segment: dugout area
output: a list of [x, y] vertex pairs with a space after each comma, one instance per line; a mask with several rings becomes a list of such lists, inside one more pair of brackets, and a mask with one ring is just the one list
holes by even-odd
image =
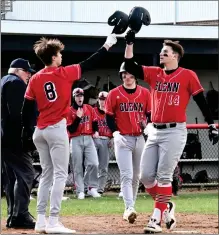
[[[117, 194], [110, 195], [110, 194], [98, 199], [87, 198], [79, 202], [74, 196], [70, 195], [71, 199], [63, 202], [61, 215], [63, 223], [70, 228], [76, 229], [79, 233], [112, 234], [123, 234], [127, 233], [140, 234], [143, 232], [143, 228], [148, 221], [153, 204], [153, 202], [148, 195], [141, 194], [137, 202], [136, 209], [139, 214], [139, 218], [135, 224], [131, 225], [122, 220], [122, 216], [124, 208], [122, 200], [117, 198]], [[218, 191], [200, 191], [183, 190], [178, 197], [172, 198], [177, 204], [176, 210], [178, 222], [176, 233], [200, 233], [211, 234], [218, 233], [218, 217], [217, 213], [218, 203]], [[199, 40], [179, 40], [185, 49], [185, 56], [179, 65], [199, 72], [201, 79], [201, 83], [207, 88], [210, 80], [213, 80], [216, 89], [218, 89], [218, 44], [217, 40]], [[2, 53], [1, 70], [2, 76], [6, 74], [11, 61], [16, 58], [20, 57], [29, 60], [31, 64], [34, 64], [36, 70], [42, 69], [43, 65], [35, 55], [32, 48], [35, 41], [41, 37], [34, 35], [8, 35], [2, 34]], [[106, 38], [86, 38], [64, 37], [58, 37], [65, 45], [65, 49], [63, 53], [63, 65], [67, 65], [77, 63], [85, 59], [93, 53], [105, 42]], [[96, 76], [100, 75], [103, 80], [102, 86], [106, 81], [107, 75], [110, 75], [110, 79], [115, 85], [119, 85], [120, 81], [117, 75], [120, 66], [122, 62], [125, 46], [124, 39], [119, 38], [117, 44], [113, 47], [108, 56], [107, 61], [103, 61], [100, 65], [98, 70], [83, 75], [94, 84], [96, 80]], [[135, 54], [140, 64], [149, 65], [158, 65], [158, 57], [162, 44], [163, 40], [159, 39], [136, 39]], [[209, 162], [206, 160], [197, 166], [197, 163], [184, 163], [194, 176], [200, 169], [208, 169], [211, 177], [218, 179], [218, 167], [216, 163], [218, 160], [214, 157], [213, 161]], [[200, 133], [201, 142], [205, 149], [202, 158], [208, 158], [217, 155], [218, 146], [212, 147], [208, 139], [206, 130], [201, 130]], [[203, 123], [201, 117], [196, 108], [192, 104], [188, 111], [188, 117], [189, 123], [195, 123], [195, 117], [199, 116], [198, 123]], [[119, 177], [117, 165], [112, 157], [110, 167], [110, 173], [113, 179], [113, 183], [119, 185]], [[5, 230], [6, 207], [6, 203], [4, 199], [2, 201], [2, 233], [15, 233], [15, 230]], [[30, 211], [35, 217], [36, 213], [36, 201], [31, 201], [30, 207]], [[33, 230], [16, 231], [16, 233], [28, 233], [33, 234]], [[164, 229], [164, 233], [169, 232]], [[140, 82], [141, 86], [144, 83]]]

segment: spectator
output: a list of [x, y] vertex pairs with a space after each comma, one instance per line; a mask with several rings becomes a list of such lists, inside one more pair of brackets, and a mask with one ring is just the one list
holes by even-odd
[[8, 217], [6, 227], [15, 228], [32, 229], [35, 225], [33, 218], [28, 211], [31, 189], [34, 177], [34, 169], [32, 165], [32, 161], [27, 149], [24, 150], [25, 143], [22, 144], [21, 135], [22, 131], [21, 116], [21, 109], [23, 104], [25, 91], [28, 81], [31, 77], [31, 73], [35, 72], [30, 66], [29, 61], [19, 58], [13, 61], [12, 61], [7, 75], [2, 78], [1, 83], [2, 94], [1, 97], [1, 112], [2, 116], [1, 123], [1, 127], [2, 137], [1, 135], [2, 147], [1, 151], [2, 157], [2, 165], [5, 176], [3, 182], [5, 191], [8, 209]]

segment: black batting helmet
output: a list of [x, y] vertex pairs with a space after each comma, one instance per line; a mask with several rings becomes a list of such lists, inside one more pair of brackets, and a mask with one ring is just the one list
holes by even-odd
[[126, 30], [128, 27], [128, 15], [121, 11], [118, 11], [118, 10], [114, 12], [108, 19], [108, 25], [113, 26], [114, 26], [112, 33], [119, 34], [123, 34]]
[[128, 23], [129, 28], [130, 28], [136, 33], [138, 33], [140, 30], [142, 26], [142, 24], [146, 25], [146, 26], [150, 25], [151, 21], [150, 13], [144, 8], [142, 7], [133, 7], [129, 14]]
[[[126, 72], [125, 66], [125, 62], [123, 62], [120, 67], [119, 74], [121, 80], [122, 78], [122, 73], [125, 72]], [[135, 63], [137, 64], [136, 61]], [[136, 77], [135, 79], [137, 80]]]

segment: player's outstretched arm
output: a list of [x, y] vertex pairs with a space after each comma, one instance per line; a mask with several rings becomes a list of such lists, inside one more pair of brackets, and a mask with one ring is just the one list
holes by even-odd
[[133, 46], [135, 41], [135, 33], [131, 30], [129, 30], [126, 35], [125, 38], [126, 43], [125, 56], [125, 67], [126, 71], [138, 78], [143, 80], [144, 78], [144, 74], [142, 66], [137, 64], [134, 60], [133, 50]]
[[115, 43], [116, 45], [117, 39], [115, 34], [111, 34], [107, 37], [106, 41], [102, 47], [96, 52], [88, 58], [85, 60], [79, 63], [79, 64], [81, 68], [81, 73], [82, 73], [95, 69], [97, 69], [101, 61], [104, 60], [107, 54], [107, 52]]
[[193, 98], [197, 104], [200, 109], [202, 113], [205, 118], [205, 121], [208, 123], [209, 127], [209, 138], [213, 143], [213, 145], [217, 143], [219, 138], [218, 131], [214, 123], [214, 121], [208, 105], [203, 92], [199, 92], [198, 94], [193, 96]]

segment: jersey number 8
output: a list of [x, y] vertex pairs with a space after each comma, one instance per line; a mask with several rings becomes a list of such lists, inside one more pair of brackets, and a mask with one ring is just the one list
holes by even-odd
[[54, 102], [57, 98], [57, 95], [54, 83], [50, 82], [46, 82], [44, 85], [44, 90], [47, 98], [50, 102]]

